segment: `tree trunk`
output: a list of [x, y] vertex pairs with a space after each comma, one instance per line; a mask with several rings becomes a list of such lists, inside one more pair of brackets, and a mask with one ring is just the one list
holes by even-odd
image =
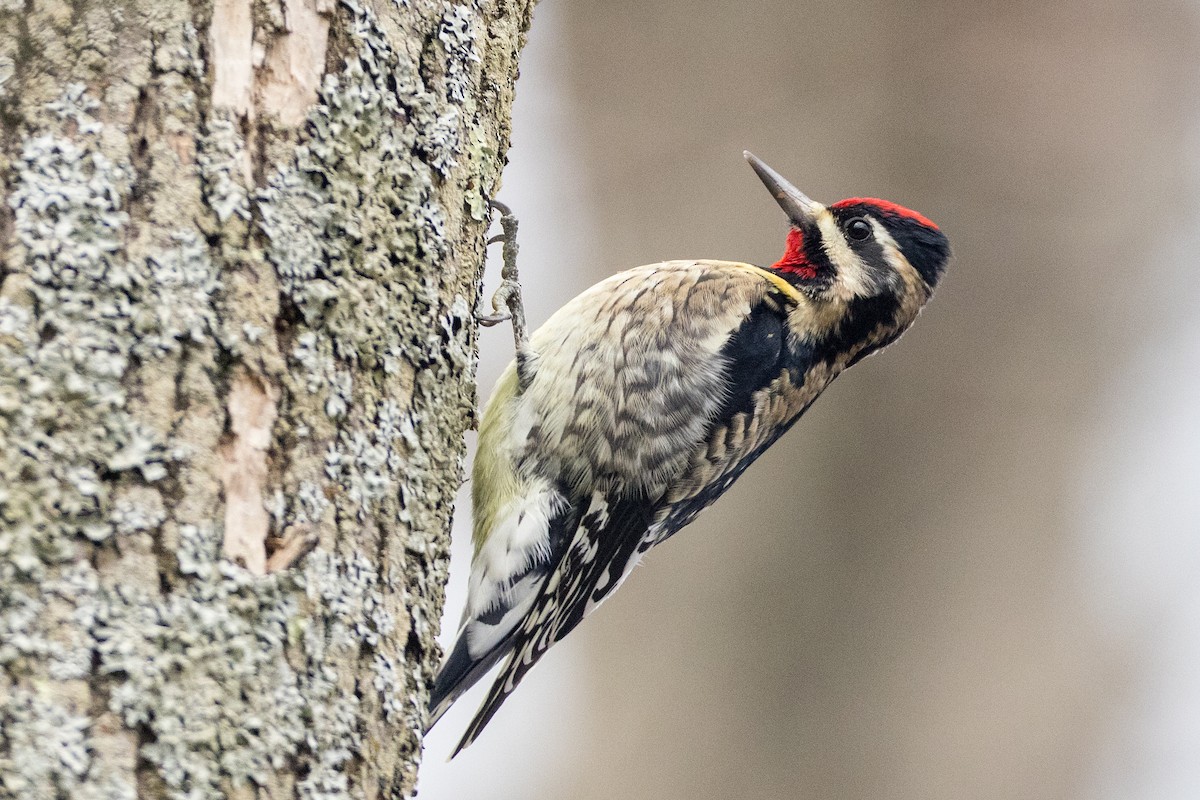
[[533, 0], [454, 2], [361, 0], [0, 0], [0, 248], [0, 795], [35, 798], [393, 797], [411, 793], [416, 780], [427, 686], [436, 664], [450, 514], [461, 476], [463, 433], [473, 421], [476, 307], [488, 212], [508, 143], [513, 83]]

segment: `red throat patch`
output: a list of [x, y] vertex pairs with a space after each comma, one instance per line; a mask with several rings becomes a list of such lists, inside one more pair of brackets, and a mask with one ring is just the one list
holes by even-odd
[[802, 231], [792, 226], [788, 233], [786, 241], [786, 250], [784, 256], [772, 266], [775, 270], [807, 279], [815, 278], [817, 273], [816, 269], [807, 259], [804, 252], [804, 237]]
[[910, 219], [926, 227], [936, 230], [940, 230], [936, 224], [922, 214], [890, 201], [874, 198], [849, 198], [833, 204], [830, 208], [839, 208], [856, 205], [863, 205], [874, 208], [882, 212]]

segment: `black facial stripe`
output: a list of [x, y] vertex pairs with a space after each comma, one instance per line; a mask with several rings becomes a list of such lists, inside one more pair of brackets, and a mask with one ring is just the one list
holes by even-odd
[[840, 227], [844, 226], [848, 221], [856, 217], [866, 217], [877, 216], [875, 210], [861, 204], [854, 204], [849, 206], [831, 207], [829, 209]]
[[[840, 225], [857, 216], [872, 217], [880, 222], [892, 237], [903, 254], [931, 288], [936, 285], [949, 259], [950, 253], [949, 244], [944, 234], [913, 219], [867, 204], [857, 204], [830, 209]], [[871, 258], [882, 258], [882, 250], [879, 255]], [[857, 243], [850, 239], [852, 247]], [[881, 260], [867, 263], [883, 263]]]
[[831, 210], [844, 241], [859, 258], [864, 265], [869, 276], [879, 285], [885, 285], [890, 268], [885, 258], [883, 246], [875, 236], [859, 240], [853, 239], [846, 234], [845, 227], [850, 220], [857, 218], [864, 218], [870, 221], [871, 216], [866, 209], [845, 208]]
[[808, 225], [803, 228], [804, 253], [806, 260], [816, 269], [818, 277], [825, 278], [831, 277], [837, 273], [835, 265], [829, 257], [825, 250], [820, 229], [815, 225]]
[[863, 240], [846, 239], [852, 249], [869, 268], [874, 271], [884, 267], [886, 263], [883, 246], [876, 237]]

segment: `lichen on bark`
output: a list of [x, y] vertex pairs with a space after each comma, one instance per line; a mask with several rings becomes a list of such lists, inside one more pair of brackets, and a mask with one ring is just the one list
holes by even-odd
[[[508, 110], [531, 3], [297, 0], [207, 3], [146, 1], [100, 2], [0, 4], [0, 173], [2, 177], [0, 307], [0, 465], [0, 793], [31, 797], [376, 797], [409, 793], [415, 785], [426, 686], [435, 664], [449, 517], [461, 474], [462, 434], [473, 420], [474, 327], [488, 195], [495, 190], [509, 134]], [[246, 92], [214, 93], [213, 54], [228, 29], [251, 34]], [[321, 68], [314, 89], [279, 87], [280, 63]], [[327, 35], [316, 61], [309, 45]]]

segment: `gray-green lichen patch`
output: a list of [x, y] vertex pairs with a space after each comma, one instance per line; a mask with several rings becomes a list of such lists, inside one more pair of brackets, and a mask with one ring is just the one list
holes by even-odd
[[[435, 201], [432, 176], [427, 166], [413, 163], [407, 155], [425, 139], [420, 132], [436, 122], [434, 99], [421, 91], [413, 77], [380, 40], [364, 39], [361, 59], [349, 65], [342, 75], [327, 77], [311, 122], [310, 137], [298, 150], [295, 165], [276, 173], [260, 199], [264, 231], [268, 239], [267, 255], [281, 276], [284, 289], [310, 328], [322, 330], [330, 339], [333, 357], [374, 368], [403, 350], [397, 332], [413, 325], [409, 314], [414, 301], [426, 309], [437, 303], [436, 285], [417, 271], [425, 260], [439, 259], [444, 249], [444, 212]], [[400, 91], [410, 96], [410, 107], [402, 107], [398, 98]], [[401, 127], [392, 121], [411, 114], [411, 124]], [[370, 309], [378, 315], [364, 319], [362, 310]]]
[[[458, 438], [470, 418], [473, 361], [467, 300], [444, 292], [445, 273], [457, 274], [447, 242], [448, 220], [459, 212], [440, 203], [438, 182], [456, 166], [461, 112], [424, 83], [418, 67], [394, 49], [373, 15], [367, 9], [346, 2], [352, 20], [341, 29], [350, 40], [343, 70], [326, 78], [293, 161], [273, 174], [256, 199], [266, 243], [265, 253], [296, 316], [291, 337], [280, 424], [311, 444], [311, 459], [295, 459], [284, 479], [286, 499], [280, 514], [286, 524], [326, 511], [313, 498], [328, 498], [326, 524], [360, 531], [355, 537], [331, 538], [306, 561], [305, 577], [325, 634], [306, 637], [305, 658], [355, 655], [372, 678], [356, 688], [356, 704], [348, 707], [342, 694], [329, 692], [330, 703], [313, 716], [328, 721], [311, 729], [315, 748], [324, 755], [305, 787], [332, 786], [348, 759], [368, 757], [384, 772], [395, 771], [410, 786], [419, 742], [387, 731], [419, 729], [424, 712], [419, 699], [437, 654], [430, 645], [436, 626], [422, 625], [413, 640], [413, 617], [437, 617], [437, 576], [445, 572], [435, 552], [405, 546], [445, 535], [449, 507], [461, 473], [457, 446], [447, 453], [446, 433]], [[434, 374], [440, 376], [430, 390], [423, 389]], [[447, 455], [431, 459], [427, 447]]]
[[151, 735], [140, 755], [158, 767], [160, 777], [176, 797], [215, 798], [224, 796], [225, 785], [264, 784], [304, 742], [306, 709], [302, 677], [295, 674], [286, 657], [290, 626], [297, 616], [296, 583], [285, 575], [258, 579], [219, 557], [219, 538], [213, 531], [185, 525], [180, 531], [179, 570], [190, 578], [165, 598], [117, 585], [106, 596], [95, 626], [100, 674], [116, 677], [108, 704], [130, 728], [147, 730]]
[[152, 360], [212, 334], [211, 297], [219, 285], [207, 251], [187, 228], [169, 235], [173, 245], [134, 256], [128, 251], [129, 203], [135, 171], [110, 157], [102, 143], [106, 128], [93, 116], [98, 104], [78, 85], [70, 85], [47, 109], [62, 128], [26, 138], [20, 148], [7, 201], [13, 215], [15, 246], [8, 255], [9, 274], [0, 297], [0, 426], [6, 446], [0, 450], [0, 628], [0, 692], [14, 701], [0, 718], [0, 773], [7, 786], [28, 784], [30, 797], [52, 788], [72, 798], [130, 795], [133, 776], [91, 761], [91, 728], [73, 721], [87, 718], [98, 617], [111, 615], [110, 599], [95, 569], [83, 556], [90, 545], [156, 528], [166, 519], [160, 493], [154, 489], [182, 453], [162, 434], [131, 415], [126, 381], [135, 360]]
[[472, 65], [479, 62], [480, 58], [475, 45], [477, 35], [475, 31], [477, 8], [472, 4], [458, 4], [444, 3], [445, 10], [439, 27], [438, 36], [446, 54], [445, 71], [445, 85], [446, 97], [452, 102], [460, 105], [467, 99], [472, 81]]
[[[21, 767], [0, 772], [0, 787], [8, 797], [36, 797], [75, 796], [84, 786], [90, 765], [87, 731], [91, 720], [84, 714], [74, 712], [35, 691], [19, 688], [6, 698], [0, 719], [5, 740], [5, 763], [0, 762], [0, 766]], [[133, 797], [126, 787], [120, 787], [126, 796]]]
[[144, 360], [149, 360], [169, 352], [178, 352], [186, 341], [199, 342], [216, 329], [218, 324], [213, 303], [214, 296], [220, 287], [218, 272], [206, 244], [194, 231], [178, 231], [171, 235], [172, 245], [148, 257], [146, 263], [149, 284], [155, 287], [156, 301], [143, 306], [133, 319], [137, 339], [133, 352]]
[[205, 135], [201, 137], [197, 160], [207, 203], [224, 231], [227, 223], [235, 216], [248, 221], [250, 217], [249, 193], [245, 185], [246, 177], [244, 173], [249, 160], [245, 150], [245, 141], [237, 130], [234, 120], [214, 112], [210, 117]]
[[[128, 218], [122, 208], [131, 176], [94, 147], [48, 133], [25, 141], [9, 203], [14, 213], [17, 257], [22, 262], [25, 291], [0, 300], [0, 328], [9, 333], [0, 349], [0, 395], [6, 398], [3, 424], [18, 447], [6, 447], [0, 457], [0, 479], [8, 489], [0, 503], [0, 516], [8, 524], [0, 548], [6, 564], [37, 578], [44, 562], [71, 558], [73, 537], [104, 538], [109, 528], [107, 471], [146, 470], [148, 479], [160, 474], [163, 448], [124, 411], [125, 391], [121, 383], [136, 340], [132, 312], [148, 283], [145, 267], [124, 258], [122, 236]], [[99, 125], [85, 118], [81, 130]]]
[[345, 489], [347, 499], [360, 519], [365, 519], [378, 504], [396, 493], [404, 469], [413, 466], [403, 454], [414, 451], [415, 437], [413, 416], [403, 412], [399, 404], [390, 399], [380, 402], [373, 424], [359, 430], [343, 432], [336, 444], [331, 446], [326, 455], [326, 475]]

